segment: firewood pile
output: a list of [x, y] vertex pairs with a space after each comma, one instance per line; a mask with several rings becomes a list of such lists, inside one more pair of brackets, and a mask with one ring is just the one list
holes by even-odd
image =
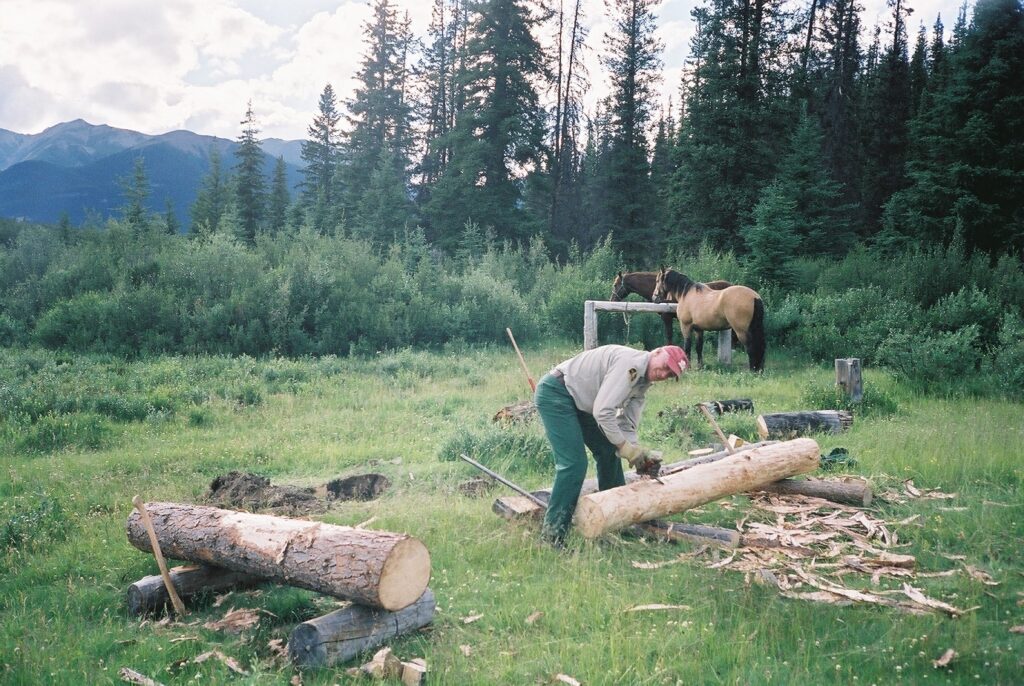
[[[944, 570], [923, 570], [914, 556], [899, 552], [906, 544], [901, 536], [921, 515], [915, 515], [896, 521], [887, 521], [860, 508], [811, 497], [762, 493], [751, 496], [750, 507], [736, 524], [741, 534], [740, 547], [730, 551], [704, 546], [666, 561], [632, 563], [636, 569], [652, 569], [687, 562], [702, 564], [708, 568], [742, 573], [747, 584], [763, 584], [777, 589], [780, 595], [790, 599], [841, 605], [874, 604], [913, 614], [943, 613], [955, 618], [978, 608], [960, 608], [941, 600], [929, 597], [916, 586], [920, 580], [962, 574], [982, 584], [994, 585], [998, 583], [986, 572], [963, 562], [962, 556], [947, 556], [954, 565]], [[888, 491], [880, 495], [901, 503], [914, 498], [949, 499], [956, 495], [916, 488], [912, 482], [905, 482], [904, 492]], [[719, 506], [732, 510], [731, 502], [725, 501]]]

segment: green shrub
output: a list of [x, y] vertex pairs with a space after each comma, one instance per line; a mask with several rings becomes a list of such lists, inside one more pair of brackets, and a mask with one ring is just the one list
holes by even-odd
[[985, 347], [991, 347], [996, 342], [1002, 309], [1001, 305], [974, 285], [964, 288], [956, 293], [941, 298], [926, 314], [926, 319], [935, 330], [953, 332], [974, 323], [979, 327], [980, 340]]
[[894, 332], [883, 341], [878, 351], [878, 361], [905, 379], [919, 383], [926, 388], [939, 389], [953, 389], [962, 385], [963, 378], [971, 376], [979, 367], [982, 357], [979, 344], [979, 328], [975, 323], [954, 332], [939, 332], [925, 336], [916, 336], [903, 332]]
[[60, 502], [46, 496], [39, 496], [31, 506], [19, 508], [0, 522], [0, 554], [6, 554], [14, 551], [29, 552], [46, 543], [64, 541], [73, 529], [75, 519], [65, 511]]
[[1024, 397], [1024, 319], [1014, 313], [1008, 313], [1003, 319], [998, 336], [998, 347], [995, 352], [993, 363], [994, 371], [999, 382], [998, 387], [1011, 397]]
[[483, 431], [462, 430], [447, 439], [439, 449], [438, 456], [441, 461], [459, 461], [459, 454], [464, 454], [500, 473], [509, 473], [539, 471], [545, 471], [553, 468], [554, 463], [549, 444], [533, 427], [522, 427], [502, 428], [496, 426]]
[[108, 421], [102, 416], [91, 413], [76, 413], [59, 415], [49, 414], [39, 418], [34, 424], [24, 427], [16, 441], [16, 449], [23, 452], [44, 454], [58, 451], [67, 448], [84, 449], [97, 449], [107, 446], [113, 433]]
[[887, 417], [896, 414], [899, 410], [899, 404], [891, 395], [875, 386], [869, 385], [864, 388], [862, 401], [857, 403], [852, 402], [844, 390], [835, 383], [823, 383], [811, 380], [803, 389], [800, 396], [800, 405], [809, 409], [846, 410], [862, 417]]

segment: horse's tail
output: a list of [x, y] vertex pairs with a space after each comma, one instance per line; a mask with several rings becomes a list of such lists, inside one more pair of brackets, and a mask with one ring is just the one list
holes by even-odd
[[758, 297], [754, 302], [754, 312], [748, 328], [748, 341], [747, 348], [750, 370], [755, 371], [763, 371], [766, 351], [766, 340], [764, 324], [764, 308], [762, 299]]

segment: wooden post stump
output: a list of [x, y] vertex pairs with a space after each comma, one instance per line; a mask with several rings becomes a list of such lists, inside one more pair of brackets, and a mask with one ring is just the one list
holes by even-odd
[[[171, 580], [180, 596], [184, 599], [205, 591], [214, 592], [255, 585], [262, 580], [258, 577], [248, 574], [205, 565], [175, 567], [169, 570]], [[158, 611], [169, 604], [170, 599], [161, 574], [144, 577], [130, 586], [127, 592], [127, 605], [129, 613], [136, 616]]]
[[[147, 503], [160, 546], [167, 556], [255, 575], [272, 581], [319, 592], [390, 610], [398, 610], [416, 601], [426, 589], [430, 574], [430, 555], [421, 541], [403, 534], [367, 530], [275, 516], [232, 511], [206, 506], [170, 503]], [[138, 549], [149, 552], [149, 540], [136, 511], [127, 520], [128, 541]]]
[[861, 370], [861, 360], [858, 358], [837, 358], [835, 362], [836, 383], [843, 389], [852, 402], [858, 403], [863, 400], [863, 386]]
[[415, 602], [398, 611], [388, 611], [357, 605], [347, 607], [299, 624], [293, 631], [288, 642], [288, 649], [291, 660], [301, 668], [327, 667], [347, 661], [361, 652], [378, 646], [394, 638], [421, 628], [433, 622], [436, 605], [433, 593], [428, 587]]
[[718, 332], [718, 337], [717, 352], [718, 362], [723, 365], [731, 365], [732, 361], [732, 335], [733, 333], [731, 329], [726, 329]]
[[820, 410], [818, 411], [792, 412], [759, 415], [756, 420], [759, 434], [762, 440], [771, 438], [775, 439], [786, 440], [813, 433], [828, 433], [837, 434], [847, 430], [853, 424], [853, 416], [851, 412], [840, 410]]
[[714, 463], [697, 466], [680, 473], [662, 476], [661, 481], [645, 480], [580, 497], [575, 514], [576, 529], [586, 538], [595, 538], [605, 533], [631, 525], [684, 511], [728, 495], [756, 489], [780, 479], [815, 470], [820, 462], [819, 446], [814, 440], [804, 438], [765, 446], [736, 454]]

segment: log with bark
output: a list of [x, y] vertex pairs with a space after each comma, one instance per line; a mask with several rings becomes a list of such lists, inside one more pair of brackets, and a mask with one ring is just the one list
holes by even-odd
[[[178, 566], [169, 570], [171, 580], [180, 596], [185, 599], [206, 591], [215, 592], [256, 585], [262, 580], [258, 577], [248, 574], [206, 565]], [[129, 613], [136, 616], [161, 610], [171, 602], [161, 574], [144, 577], [129, 587], [127, 593], [127, 605]]]
[[638, 523], [681, 512], [732, 494], [758, 489], [775, 481], [817, 469], [820, 461], [819, 446], [813, 439], [804, 438], [765, 446], [739, 453], [713, 463], [696, 466], [679, 473], [662, 476], [660, 481], [644, 480], [581, 497], [575, 511], [575, 525], [580, 534], [589, 539]]
[[840, 433], [848, 429], [853, 424], [853, 414], [847, 411], [835, 410], [812, 411], [765, 414], [757, 416], [758, 433], [761, 439], [774, 439], [787, 440], [799, 436], [814, 433]]
[[415, 602], [398, 611], [388, 611], [357, 605], [352, 605], [299, 624], [293, 631], [288, 642], [289, 656], [296, 665], [302, 668], [327, 667], [347, 661], [361, 652], [375, 647], [398, 636], [417, 630], [431, 623], [434, 616], [436, 605], [433, 593], [428, 587]]
[[[206, 506], [170, 503], [147, 503], [160, 546], [168, 557], [216, 566], [390, 610], [397, 610], [413, 603], [424, 593], [430, 576], [430, 555], [421, 541], [404, 534], [367, 530], [275, 516], [232, 511]], [[128, 541], [142, 551], [151, 552], [149, 541], [138, 514], [134, 512], [127, 520]]]
[[728, 400], [707, 401], [698, 404], [698, 406], [703, 406], [711, 413], [717, 416], [726, 413], [731, 413], [743, 411], [748, 411], [753, 412], [754, 408], [752, 399], [732, 399]]
[[871, 504], [873, 495], [872, 488], [868, 482], [859, 478], [848, 478], [832, 480], [809, 478], [807, 479], [785, 479], [767, 485], [760, 489], [765, 492], [789, 495], [801, 495], [825, 499], [833, 502], [852, 505], [858, 507], [867, 507]]

